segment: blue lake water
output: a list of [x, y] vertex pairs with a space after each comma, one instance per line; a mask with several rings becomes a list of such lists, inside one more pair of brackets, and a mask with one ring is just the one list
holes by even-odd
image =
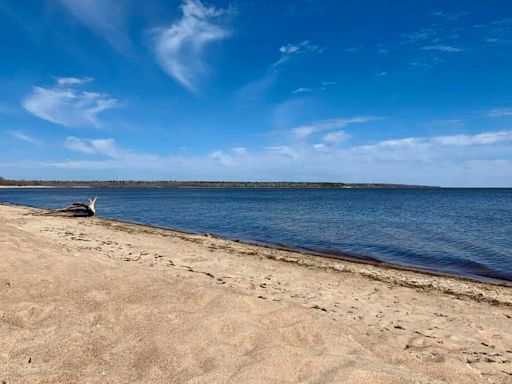
[[394, 264], [438, 271], [474, 278], [512, 280], [512, 189], [320, 189], [66, 189], [0, 189], [0, 201], [46, 208], [60, 208], [72, 202], [98, 196], [97, 209], [99, 216], [186, 230], [210, 233], [236, 239], [286, 245], [306, 249], [363, 256]]

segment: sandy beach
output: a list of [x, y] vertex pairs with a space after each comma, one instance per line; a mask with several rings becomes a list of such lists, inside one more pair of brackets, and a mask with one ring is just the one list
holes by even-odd
[[190, 234], [95, 218], [61, 218], [43, 215], [43, 210], [0, 204], [0, 383], [15, 383], [512, 383], [512, 287], [324, 258], [288, 251], [250, 245], [209, 236]]

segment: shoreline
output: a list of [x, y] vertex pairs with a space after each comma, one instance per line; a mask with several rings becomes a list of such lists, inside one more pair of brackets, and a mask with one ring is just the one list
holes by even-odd
[[[188, 230], [179, 228], [161, 226], [152, 224], [106, 217], [100, 215], [96, 217], [108, 221], [134, 225], [184, 234], [204, 236], [237, 243], [293, 253], [297, 253], [302, 255], [342, 261], [356, 264], [373, 266], [386, 269], [424, 274], [429, 276], [449, 278], [464, 281], [479, 283], [489, 284], [506, 287], [512, 287], [512, 281], [484, 276], [472, 277], [430, 269], [418, 267], [401, 265], [387, 262], [369, 256], [330, 251], [325, 251], [298, 247], [291, 245], [268, 242], [261, 240], [250, 240], [231, 237], [213, 233]], [[18, 206], [41, 209], [40, 208], [23, 205]]]
[[[371, 273], [366, 276], [374, 279], [386, 281], [391, 281], [411, 287], [426, 288], [431, 287], [430, 278], [439, 279], [470, 286], [488, 286], [502, 288], [512, 288], [512, 282], [496, 279], [482, 279], [474, 278], [436, 271], [432, 271], [389, 263], [362, 256], [355, 256], [317, 251], [277, 244], [254, 241], [235, 239], [220, 235], [167, 227], [99, 216], [95, 216], [92, 220], [107, 224], [111, 223], [136, 227], [143, 231], [149, 231], [153, 230], [171, 235], [181, 235], [216, 240], [237, 245], [251, 247], [264, 250], [279, 252], [285, 255], [274, 259], [276, 260], [295, 263], [301, 265], [345, 271], [349, 270], [352, 272], [362, 270], [366, 267], [373, 268], [378, 271], [387, 271], [391, 275], [405, 274], [406, 278], [401, 280], [378, 277]], [[10, 206], [51, 213], [51, 209], [13, 203], [0, 203], [0, 207], [5, 206]], [[497, 302], [495, 298], [486, 298], [479, 292], [477, 297], [469, 293], [465, 293], [461, 295], [479, 301]], [[430, 283], [424, 284], [415, 280], [411, 284], [408, 274], [418, 277], [420, 281], [424, 280]], [[450, 289], [440, 288], [444, 293], [457, 295], [461, 294]], [[354, 267], [337, 269], [335, 264], [343, 264]], [[499, 303], [512, 306], [512, 296], [510, 302]], [[68, 218], [73, 221], [78, 218]]]
[[193, 234], [100, 218], [70, 218], [47, 215], [45, 210], [10, 204], [0, 204], [0, 346], [0, 382], [63, 382], [242, 383], [408, 383], [509, 383], [512, 375], [512, 288], [504, 286], [316, 256], [305, 253], [237, 242], [202, 234]]
[[[100, 215], [96, 218], [109, 221], [135, 225], [167, 231], [180, 233], [184, 234], [206, 236], [214, 238], [252, 246], [256, 246], [310, 256], [343, 261], [356, 264], [369, 265], [393, 270], [418, 273], [430, 276], [450, 278], [460, 280], [506, 287], [512, 287], [512, 281], [508, 280], [484, 276], [467, 276], [425, 268], [389, 263], [369, 256], [352, 254], [341, 252], [316, 250], [298, 247], [291, 245], [255, 240], [246, 240], [217, 234], [156, 225], [148, 223], [104, 217]], [[0, 206], [4, 205], [8, 205], [43, 210], [50, 213], [51, 209], [21, 204], [0, 202]]]

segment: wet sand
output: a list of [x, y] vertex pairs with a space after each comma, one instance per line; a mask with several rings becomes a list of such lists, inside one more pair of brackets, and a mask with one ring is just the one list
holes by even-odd
[[262, 247], [201, 235], [189, 234], [96, 218], [60, 218], [42, 215], [42, 210], [0, 204], [0, 382], [13, 383], [300, 383], [512, 383], [512, 288], [508, 287], [307, 255], [296, 252]]

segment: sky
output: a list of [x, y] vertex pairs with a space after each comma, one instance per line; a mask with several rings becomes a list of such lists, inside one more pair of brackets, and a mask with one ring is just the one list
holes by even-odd
[[512, 187], [512, 3], [508, 0], [344, 0], [295, 0], [291, 1], [241, 0], [210, 1], [188, 0], [36, 0], [30, 1], [0, 0], [0, 177], [20, 179], [94, 179], [375, 182], [474, 187]]

